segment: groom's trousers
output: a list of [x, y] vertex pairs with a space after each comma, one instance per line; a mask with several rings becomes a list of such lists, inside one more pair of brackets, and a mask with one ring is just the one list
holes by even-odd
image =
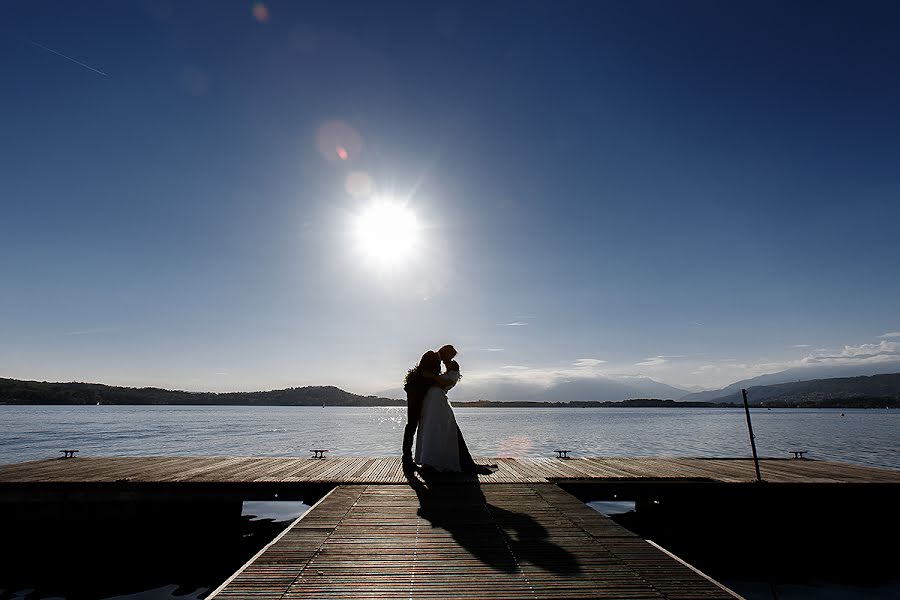
[[423, 397], [411, 398], [407, 396], [407, 422], [404, 432], [402, 446], [402, 456], [404, 460], [412, 461], [412, 445], [413, 439], [421, 414]]

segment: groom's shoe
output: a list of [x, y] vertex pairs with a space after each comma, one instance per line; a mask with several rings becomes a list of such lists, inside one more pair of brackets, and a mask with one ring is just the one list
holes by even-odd
[[487, 475], [492, 474], [498, 469], [497, 465], [493, 465], [487, 466], [478, 464], [473, 462], [472, 464], [468, 465], [464, 468], [464, 472], [469, 474], [482, 475]]

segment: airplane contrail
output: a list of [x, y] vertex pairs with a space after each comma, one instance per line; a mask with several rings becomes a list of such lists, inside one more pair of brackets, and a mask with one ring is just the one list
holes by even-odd
[[101, 75], [101, 76], [108, 77], [108, 74], [93, 67], [45, 46], [33, 41], [29, 42], [37, 47], [54, 54]]

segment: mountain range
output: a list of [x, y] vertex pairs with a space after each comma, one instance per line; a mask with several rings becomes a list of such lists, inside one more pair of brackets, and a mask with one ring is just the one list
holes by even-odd
[[740, 390], [786, 383], [839, 378], [851, 378], [900, 372], [900, 361], [885, 361], [887, 362], [855, 365], [813, 365], [793, 368], [771, 374], [767, 374], [739, 381], [717, 390], [710, 390], [684, 395], [680, 400], [696, 402], [721, 402], [725, 398], [731, 398], [740, 394]]
[[[580, 377], [557, 381], [548, 387], [544, 387], [510, 378], [494, 381], [476, 381], [466, 380], [454, 393], [453, 401], [477, 401], [482, 400], [501, 401], [556, 402], [585, 401], [618, 401], [636, 398], [656, 398], [677, 400], [689, 394], [688, 390], [662, 383], [646, 377]], [[405, 398], [405, 393], [399, 387], [393, 389], [380, 391], [375, 395], [393, 398]]]
[[[878, 365], [867, 365], [832, 367], [814, 366], [791, 369], [740, 381], [719, 389], [694, 393], [644, 377], [586, 377], [561, 380], [547, 387], [507, 378], [494, 382], [468, 381], [453, 394], [453, 402], [494, 402], [598, 404], [638, 399], [676, 400], [675, 404], [738, 404], [742, 402], [741, 389], [747, 389], [751, 404], [832, 406], [872, 405], [896, 405], [900, 400], [900, 364], [885, 363]], [[52, 383], [0, 378], [0, 404], [48, 404], [219, 405], [274, 406], [405, 406], [405, 395], [402, 390], [389, 390], [376, 395], [365, 396], [351, 393], [333, 386], [307, 386], [268, 391], [219, 393], [108, 386], [94, 383]], [[893, 367], [896, 372], [869, 374], [871, 370], [882, 371]]]
[[[878, 400], [883, 400], [885, 405], [896, 404], [900, 399], [900, 373], [865, 376], [821, 379], [746, 387], [749, 402], [754, 405], [805, 406], [827, 405], [838, 406], [851, 406], [863, 401], [868, 405], [878, 405]], [[697, 402], [711, 402], [719, 404], [741, 404], [743, 400], [740, 388], [724, 395]]]
[[[723, 398], [734, 398], [742, 389], [793, 382], [866, 376], [900, 372], [900, 361], [891, 360], [877, 363], [831, 365], [817, 364], [792, 368], [739, 381], [719, 389], [698, 391], [690, 390], [660, 382], [647, 377], [618, 376], [598, 377], [574, 377], [558, 380], [548, 387], [511, 376], [491, 380], [468, 378], [453, 393], [453, 401], [482, 401], [579, 402], [585, 401], [606, 402], [637, 398], [653, 398], [692, 402], [723, 402]], [[376, 395], [391, 398], [406, 398], [403, 389], [382, 390]]]

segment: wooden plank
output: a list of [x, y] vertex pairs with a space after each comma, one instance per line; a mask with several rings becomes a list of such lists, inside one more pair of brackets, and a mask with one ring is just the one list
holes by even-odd
[[243, 598], [250, 597], [268, 600], [277, 600], [283, 595], [341, 521], [339, 515], [345, 515], [365, 489], [336, 488], [324, 497], [252, 558], [207, 598]]
[[480, 486], [476, 484], [419, 486], [391, 485], [339, 486], [209, 597], [214, 598], [252, 598], [296, 600], [302, 598], [619, 598], [734, 598], [726, 590], [678, 560], [633, 535], [551, 484], [515, 484]]
[[[289, 457], [177, 457], [85, 457], [36, 461], [0, 466], [0, 484], [25, 484], [30, 482], [70, 484], [126, 481], [156, 483], [222, 483], [249, 484], [257, 482], [356, 484], [404, 484], [406, 480], [398, 457], [336, 457], [324, 459]], [[549, 458], [527, 459], [500, 458], [494, 459], [480, 457], [480, 463], [497, 463], [498, 471], [476, 477], [483, 484], [540, 483], [549, 481], [622, 480], [707, 480], [725, 483], [741, 483], [753, 481], [755, 477], [752, 461], [748, 459], [732, 459], [637, 457], [583, 457], [566, 460]], [[772, 483], [809, 484], [900, 484], [900, 471], [814, 460], [778, 459], [762, 459], [760, 465], [764, 479]], [[476, 478], [462, 475], [447, 475], [459, 482], [474, 482]]]

